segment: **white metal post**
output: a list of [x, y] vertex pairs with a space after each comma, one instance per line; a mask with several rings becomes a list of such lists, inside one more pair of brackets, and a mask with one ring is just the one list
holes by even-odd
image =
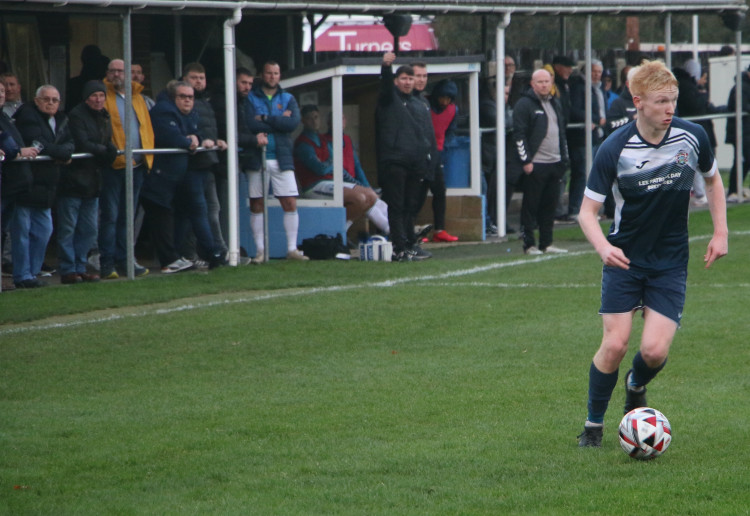
[[[592, 61], [592, 15], [587, 15], [585, 27], [585, 119], [585, 124], [584, 128], [585, 140], [585, 176], [588, 177], [593, 161], [592, 155], [593, 153], [593, 133], [591, 129], [593, 121], [592, 102], [592, 79], [591, 75]], [[597, 112], [597, 122], [599, 117]]]
[[742, 68], [742, 56], [741, 52], [742, 44], [742, 34], [740, 29], [736, 33], [736, 68], [737, 72], [735, 84], [736, 84], [735, 95], [735, 119], [736, 129], [735, 152], [737, 195], [739, 203], [743, 202], [743, 171], [744, 167], [743, 160], [743, 126], [742, 122], [743, 102], [742, 103], [743, 95], [742, 90], [743, 80], [743, 76], [746, 72]]
[[337, 74], [331, 78], [332, 96], [332, 127], [331, 127], [333, 139], [333, 167], [334, 193], [333, 200], [335, 206], [343, 206], [343, 126], [342, 122], [343, 114], [343, 77]]
[[224, 77], [225, 83], [227, 146], [227, 178], [228, 204], [227, 208], [228, 224], [228, 253], [227, 260], [232, 267], [239, 264], [239, 238], [238, 177], [239, 169], [238, 165], [237, 124], [237, 101], [235, 59], [236, 48], [235, 43], [235, 26], [241, 21], [242, 15], [241, 9], [236, 9], [233, 13], [233, 17], [227, 19], [224, 23], [223, 35], [224, 57]]
[[134, 230], [135, 204], [134, 199], [133, 176], [133, 143], [130, 137], [130, 130], [132, 123], [131, 115], [133, 115], [131, 69], [132, 58], [131, 37], [131, 8], [128, 8], [123, 19], [123, 43], [124, 79], [125, 90], [123, 127], [125, 136], [125, 196], [126, 204], [125, 208], [126, 218], [126, 265], [128, 279], [134, 279], [134, 249], [135, 245]]
[[182, 75], [183, 56], [182, 53], [182, 16], [178, 14], [173, 16], [174, 24], [174, 61], [175, 77], [181, 77]]
[[671, 13], [667, 13], [665, 19], [664, 25], [665, 41], [665, 64], [668, 69], [672, 70], [671, 47], [671, 21], [672, 17]]
[[699, 15], [692, 15], [692, 52], [693, 59], [699, 62], [699, 54], [698, 50], [699, 40]]
[[[497, 220], [498, 234], [502, 237], [506, 236], [507, 223], [506, 216], [506, 177], [505, 116], [505, 98], [504, 94], [505, 84], [504, 66], [505, 48], [505, 30], [509, 25], [511, 17], [510, 12], [506, 12], [497, 26], [496, 35], [496, 104], [497, 108], [496, 117], [496, 188]], [[503, 63], [503, 68], [501, 68], [501, 59]]]

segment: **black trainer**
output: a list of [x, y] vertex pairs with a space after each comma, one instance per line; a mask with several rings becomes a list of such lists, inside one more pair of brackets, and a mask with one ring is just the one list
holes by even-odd
[[228, 265], [228, 261], [226, 258], [224, 253], [220, 253], [211, 257], [208, 263], [208, 268], [211, 270], [224, 266]]
[[624, 415], [636, 408], [647, 407], [646, 391], [646, 387], [644, 386], [641, 391], [634, 391], [629, 388], [629, 381], [633, 371], [632, 369], [626, 374], [625, 381], [625, 386], [626, 396], [624, 408]]
[[399, 251], [401, 252], [394, 253], [392, 256], [392, 261], [395, 262], [411, 262], [412, 260], [412, 255], [407, 251]]
[[414, 245], [411, 249], [407, 251], [411, 256], [413, 261], [421, 261], [432, 257], [432, 253], [423, 249], [420, 245]]
[[602, 438], [603, 434], [603, 426], [584, 426], [584, 431], [577, 437], [579, 441], [578, 447], [601, 447]]

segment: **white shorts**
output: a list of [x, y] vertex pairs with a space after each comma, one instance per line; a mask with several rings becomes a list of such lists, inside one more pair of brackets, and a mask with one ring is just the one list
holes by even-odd
[[[277, 160], [267, 160], [265, 179], [267, 188], [270, 180], [272, 195], [276, 197], [298, 197], [298, 192], [296, 178], [293, 170], [280, 171]], [[262, 175], [260, 170], [247, 170], [246, 173], [248, 181], [249, 198], [253, 199], [263, 198], [263, 194]]]
[[[302, 196], [308, 199], [332, 199], [334, 190], [334, 180], [324, 180], [319, 182], [309, 189], [303, 192]], [[343, 188], [347, 188], [351, 189], [355, 187], [357, 183], [343, 183]]]

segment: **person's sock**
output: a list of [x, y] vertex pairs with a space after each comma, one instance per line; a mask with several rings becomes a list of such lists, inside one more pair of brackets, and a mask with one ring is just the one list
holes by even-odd
[[378, 198], [378, 201], [370, 208], [366, 214], [369, 220], [374, 223], [379, 230], [385, 234], [390, 234], [390, 229], [388, 221], [387, 204]]
[[604, 417], [613, 391], [617, 382], [619, 369], [609, 374], [599, 371], [592, 362], [589, 375], [589, 383], [588, 416], [587, 421], [594, 424], [603, 424]]
[[297, 249], [297, 240], [299, 225], [299, 216], [296, 210], [292, 212], [284, 212], [283, 219], [283, 224], [287, 238], [287, 246], [289, 252]]
[[655, 368], [649, 367], [643, 359], [640, 351], [639, 350], [633, 358], [632, 367], [632, 373], [628, 378], [628, 388], [634, 391], [638, 392], [654, 378], [664, 367], [666, 363], [666, 358], [663, 363]]
[[256, 255], [264, 251], [265, 247], [264, 238], [264, 213], [251, 213], [250, 218], [250, 225], [257, 251]]

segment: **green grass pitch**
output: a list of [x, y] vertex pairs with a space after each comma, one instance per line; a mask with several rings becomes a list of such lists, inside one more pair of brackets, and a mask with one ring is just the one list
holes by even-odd
[[[750, 205], [729, 207], [730, 254], [705, 271], [701, 260], [712, 228], [706, 211], [691, 214], [691, 257], [686, 311], [666, 368], [649, 387], [649, 402], [669, 418], [675, 439], [664, 456], [649, 462], [634, 461], [621, 452], [616, 435], [624, 396], [619, 382], [607, 415], [602, 449], [578, 449], [576, 439], [585, 418], [588, 366], [601, 337], [598, 303], [601, 262], [576, 227], [556, 231], [556, 244], [571, 249], [569, 256], [524, 257], [518, 241], [436, 248], [434, 259], [418, 263], [274, 262], [258, 267], [223, 268], [217, 271], [0, 294], [0, 514], [175, 514], [497, 515], [502, 514], [748, 514], [750, 446], [747, 439], [750, 357], [748, 322], [750, 235]], [[638, 347], [638, 322], [624, 367]]]

